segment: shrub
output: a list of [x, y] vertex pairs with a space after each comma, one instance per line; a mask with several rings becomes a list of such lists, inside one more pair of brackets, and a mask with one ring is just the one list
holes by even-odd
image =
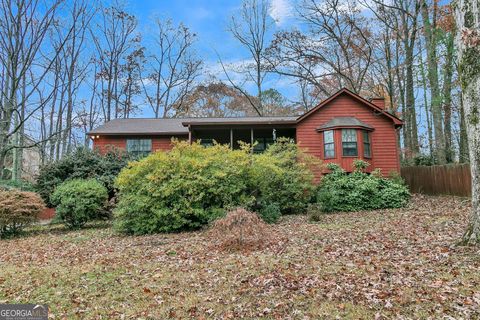
[[197, 143], [190, 145], [186, 142], [177, 142], [170, 152], [157, 152], [139, 161], [132, 163], [121, 172], [117, 180], [117, 186], [119, 190], [119, 200], [115, 213], [116, 227], [119, 231], [131, 234], [146, 234], [150, 233], [197, 229], [218, 217], [224, 214], [224, 209], [239, 206], [247, 205], [251, 202], [251, 198], [248, 194], [248, 179], [250, 159], [249, 151], [243, 150], [231, 151], [228, 146], [216, 145], [206, 148]]
[[402, 160], [402, 166], [432, 166], [436, 164], [437, 162], [434, 156], [422, 154], [419, 154], [413, 157], [406, 157], [408, 158]]
[[355, 159], [353, 162], [353, 166], [355, 171], [364, 172], [370, 165], [370, 163], [366, 161], [359, 159]]
[[110, 199], [114, 194], [114, 181], [121, 169], [127, 165], [128, 161], [132, 159], [128, 154], [122, 151], [113, 149], [109, 150], [104, 156], [96, 151], [92, 151], [87, 148], [79, 148], [71, 154], [66, 156], [60, 160], [53, 162], [42, 167], [36, 182], [35, 188], [40, 194], [48, 206], [52, 206], [50, 198], [57, 186], [66, 181], [77, 179], [95, 179], [100, 182], [107, 188]]
[[251, 182], [253, 192], [257, 201], [256, 206], [251, 209], [263, 212], [262, 207], [274, 204], [278, 206], [282, 214], [295, 213], [303, 212], [311, 199], [314, 191], [314, 176], [310, 168], [310, 166], [319, 164], [313, 163], [313, 158], [303, 153], [294, 142], [284, 139], [278, 139], [276, 143], [270, 146], [263, 154], [255, 155], [253, 161], [251, 173]]
[[272, 204], [267, 204], [261, 207], [261, 209], [258, 214], [266, 223], [274, 223], [278, 221], [281, 216], [281, 211], [279, 205], [275, 203], [270, 203]]
[[323, 217], [326, 214], [322, 211], [322, 207], [317, 203], [312, 203], [308, 205], [307, 212], [307, 216], [308, 216], [310, 221], [313, 222], [317, 222], [321, 221]]
[[[390, 171], [392, 172], [389, 172], [388, 178], [394, 182], [398, 184], [400, 184], [404, 185], [405, 183], [405, 181], [399, 173], [395, 171]], [[380, 176], [380, 171], [379, 174]]]
[[241, 208], [238, 208], [227, 213], [227, 215], [223, 218], [216, 220], [209, 232], [210, 235], [213, 240], [214, 246], [221, 250], [230, 251], [248, 251], [261, 249], [269, 245], [271, 241], [271, 235], [265, 222], [256, 214]]
[[242, 206], [258, 212], [268, 222], [277, 221], [280, 214], [299, 212], [305, 209], [313, 194], [313, 175], [305, 162], [299, 161], [303, 154], [292, 143], [281, 143], [271, 146], [264, 154], [252, 155], [248, 147], [238, 150], [231, 150], [229, 146], [217, 145], [206, 148], [197, 143], [190, 145], [186, 142], [177, 142], [170, 152], [158, 152], [131, 164], [121, 172], [117, 180], [117, 186], [119, 190], [119, 201], [115, 214], [116, 226], [119, 231], [132, 234], [142, 234], [197, 229], [225, 213], [230, 208]]
[[0, 237], [6, 237], [19, 234], [25, 227], [36, 221], [39, 214], [41, 213], [45, 206], [38, 194], [31, 192], [27, 192], [16, 190], [0, 190]]
[[56, 206], [56, 214], [59, 219], [65, 223], [68, 227], [73, 229], [82, 227], [87, 222], [99, 217], [107, 202], [108, 198], [108, 193], [106, 188], [100, 183], [94, 179], [85, 180], [79, 179], [74, 179], [63, 183], [57, 187], [51, 197], [52, 204]]
[[358, 169], [355, 172], [348, 174], [336, 165], [330, 165], [329, 168], [333, 172], [323, 177], [317, 193], [317, 200], [323, 212], [344, 211], [351, 211], [368, 210], [388, 208], [398, 208], [406, 205], [410, 195], [406, 186], [397, 181], [384, 178], [378, 174], [369, 174], [362, 172]]

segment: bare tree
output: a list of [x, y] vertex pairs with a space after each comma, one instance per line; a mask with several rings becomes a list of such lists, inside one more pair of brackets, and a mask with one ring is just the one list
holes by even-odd
[[137, 26], [137, 22], [136, 18], [125, 11], [124, 7], [119, 1], [115, 0], [111, 6], [107, 8], [103, 8], [100, 19], [90, 31], [97, 50], [97, 61], [100, 65], [100, 69], [98, 75], [102, 82], [102, 91], [105, 97], [102, 101], [102, 107], [105, 120], [108, 121], [114, 118], [118, 118], [121, 111], [119, 97], [121, 88], [120, 79], [122, 68], [122, 64], [126, 64], [126, 59], [130, 52], [136, 49], [137, 44], [140, 42], [140, 37], [134, 33]]
[[120, 99], [120, 104], [122, 108], [122, 112], [123, 118], [129, 118], [131, 114], [135, 112], [137, 108], [136, 104], [134, 102], [134, 98], [142, 92], [141, 85], [141, 69], [143, 68], [144, 60], [144, 48], [138, 48], [129, 54], [126, 59], [126, 64], [123, 66], [121, 76], [122, 82], [121, 96], [124, 99]]
[[373, 48], [370, 43], [371, 32], [366, 20], [361, 14], [360, 8], [353, 1], [341, 2], [337, 0], [327, 0], [319, 2], [314, 0], [304, 0], [299, 10], [299, 15], [309, 28], [307, 33], [298, 30], [278, 32], [275, 37], [268, 51], [269, 67], [278, 74], [296, 77], [306, 80], [315, 85], [316, 89], [322, 92], [322, 96], [327, 96], [342, 87], [346, 87], [355, 92], [360, 92], [364, 87], [366, 83], [367, 72], [372, 62]]
[[[2, 1], [0, 7], [0, 62], [3, 66], [5, 78], [1, 94], [0, 117], [0, 173], [3, 173], [7, 153], [12, 149], [25, 147], [17, 140], [17, 144], [10, 144], [12, 136], [18, 132], [22, 132], [27, 121], [39, 110], [48, 99], [31, 104], [27, 103], [37, 91], [42, 84], [66, 42], [61, 42], [59, 47], [55, 48], [50, 47], [50, 58], [45, 66], [38, 67], [36, 63], [42, 54], [47, 34], [55, 22], [56, 14], [62, 1], [58, 0], [46, 3], [38, 0], [17, 0], [15, 1]], [[73, 30], [66, 31], [68, 36]], [[32, 71], [35, 67], [35, 77]]]
[[65, 129], [61, 136], [62, 146], [62, 154], [68, 154], [71, 150], [73, 117], [74, 109], [74, 104], [77, 91], [81, 83], [85, 80], [88, 65], [81, 65], [80, 56], [85, 46], [87, 27], [92, 19], [94, 12], [85, 0], [75, 0], [72, 4], [69, 17], [70, 18], [72, 31], [69, 36], [65, 45], [62, 49], [62, 53], [64, 57], [67, 78], [66, 79], [66, 106]]
[[[244, 79], [243, 84], [235, 83], [225, 67], [220, 58], [220, 62], [230, 84], [244, 95], [258, 115], [261, 116], [264, 114], [263, 107], [262, 87], [267, 71], [264, 58], [267, 45], [267, 36], [268, 32], [271, 28], [271, 24], [268, 13], [269, 5], [269, 1], [265, 0], [244, 0], [239, 13], [232, 17], [228, 29], [233, 36], [242, 46], [248, 50], [249, 54], [248, 60], [237, 66], [233, 66], [232, 71], [236, 72], [242, 75]], [[244, 85], [247, 81], [255, 84], [256, 90], [256, 99], [250, 99], [251, 95], [245, 90]]]
[[196, 39], [196, 34], [191, 32], [190, 29], [182, 24], [178, 25], [174, 25], [171, 20], [163, 21], [156, 18], [156, 36], [154, 40], [155, 46], [152, 47], [152, 52], [147, 57], [147, 70], [148, 74], [145, 78], [141, 77], [143, 90], [148, 103], [152, 109], [156, 118], [163, 117], [173, 116], [184, 107], [183, 102], [185, 98], [193, 88], [193, 84], [199, 75], [202, 68], [202, 62], [197, 58], [194, 50], [194, 46]]
[[438, 71], [438, 57], [437, 53], [438, 47], [437, 25], [438, 13], [438, 2], [434, 0], [432, 5], [428, 4], [426, 0], [421, 0], [421, 9], [427, 56], [427, 77], [429, 81], [431, 100], [431, 106], [435, 140], [435, 147], [434, 152], [437, 163], [444, 164], [446, 161], [446, 153], [444, 129], [444, 125], [442, 111], [442, 97], [440, 89], [440, 83]]
[[386, 28], [392, 32], [392, 37], [396, 44], [395, 57], [395, 72], [397, 79], [397, 85], [399, 89], [399, 101], [405, 122], [403, 130], [403, 141], [408, 153], [417, 154], [420, 152], [417, 123], [417, 114], [415, 106], [415, 91], [414, 72], [415, 50], [418, 32], [420, 27], [418, 23], [420, 12], [420, 0], [373, 0], [371, 1], [363, 1], [363, 4], [371, 9], [375, 16], [377, 21], [383, 24]]

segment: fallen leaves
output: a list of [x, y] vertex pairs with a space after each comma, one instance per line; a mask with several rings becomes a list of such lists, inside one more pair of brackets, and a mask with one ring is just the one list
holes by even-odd
[[215, 250], [211, 244], [216, 240], [207, 232], [201, 232], [135, 237], [116, 236], [109, 227], [71, 232], [49, 230], [29, 237], [1, 241], [0, 264], [0, 301], [48, 303], [56, 318], [122, 319], [159, 318], [233, 319], [239, 318], [316, 319], [353, 318], [357, 319], [418, 318], [480, 318], [480, 248], [455, 246], [467, 224], [469, 201], [460, 198], [415, 196], [406, 209], [326, 215], [319, 224], [308, 223], [306, 216], [286, 216], [280, 224], [267, 226], [277, 239], [285, 239], [257, 251], [246, 253]]

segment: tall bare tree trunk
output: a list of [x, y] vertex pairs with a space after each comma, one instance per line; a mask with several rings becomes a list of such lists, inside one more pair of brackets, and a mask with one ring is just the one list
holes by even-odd
[[421, 78], [420, 82], [422, 83], [423, 89], [423, 97], [426, 117], [427, 127], [427, 132], [430, 156], [433, 157], [434, 148], [433, 143], [433, 137], [431, 119], [430, 110], [427, 96], [428, 94], [427, 82], [424, 67], [422, 56], [420, 54], [420, 74]]
[[438, 75], [437, 45], [436, 24], [436, 17], [437, 11], [435, 2], [433, 10], [433, 24], [430, 20], [428, 5], [425, 0], [422, 3], [422, 13], [427, 55], [427, 76], [429, 80], [431, 100], [431, 106], [433, 119], [435, 142], [435, 157], [437, 162], [443, 165], [446, 161], [444, 127], [443, 129], [444, 124], [442, 112], [442, 96], [440, 90]]
[[456, 42], [458, 50], [459, 66], [459, 74], [462, 86], [463, 102], [468, 140], [472, 179], [472, 209], [471, 218], [462, 242], [465, 244], [480, 244], [480, 59], [480, 0], [457, 0], [455, 7], [455, 16], [457, 28], [457, 33]]
[[26, 75], [24, 75], [22, 79], [21, 100], [22, 102], [19, 113], [15, 115], [15, 127], [19, 126], [19, 129], [15, 132], [14, 137], [13, 161], [12, 168], [12, 180], [17, 181], [21, 180], [22, 173], [23, 155], [23, 149], [25, 146], [25, 128], [24, 123], [25, 119], [26, 97], [25, 98], [26, 90]]
[[469, 161], [468, 139], [467, 134], [466, 126], [465, 115], [463, 104], [463, 97], [460, 97], [460, 99], [459, 124], [460, 135], [459, 140], [459, 162], [464, 163]]
[[444, 121], [445, 143], [445, 150], [446, 162], [449, 163], [453, 162], [454, 158], [454, 153], [452, 139], [452, 105], [452, 79], [453, 75], [454, 43], [454, 37], [453, 33], [446, 34], [446, 41], [445, 45], [447, 50], [446, 55], [444, 68], [443, 75], [443, 101]]
[[418, 137], [418, 129], [416, 116], [415, 99], [414, 79], [413, 64], [413, 45], [408, 45], [406, 49], [406, 83], [405, 87], [406, 91], [405, 107], [407, 111], [406, 117], [410, 124], [409, 127], [409, 135], [411, 151], [415, 154], [418, 154], [420, 151]]

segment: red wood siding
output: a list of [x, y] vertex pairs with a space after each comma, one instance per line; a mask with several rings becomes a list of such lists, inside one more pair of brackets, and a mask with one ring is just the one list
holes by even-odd
[[93, 148], [98, 150], [102, 153], [105, 153], [108, 149], [112, 147], [122, 149], [126, 149], [126, 139], [152, 139], [152, 153], [159, 150], [163, 151], [167, 151], [172, 148], [171, 139], [176, 138], [180, 140], [185, 140], [188, 138], [185, 136], [147, 136], [136, 136], [132, 137], [118, 136], [101, 136], [93, 140]]
[[[357, 132], [358, 157], [342, 157], [341, 133], [341, 129], [335, 130], [335, 158], [324, 160], [323, 149], [323, 133], [315, 131], [319, 126], [326, 123], [335, 117], [354, 117], [374, 127], [374, 131], [370, 133], [372, 159], [364, 159], [371, 164], [369, 171], [377, 168], [381, 169], [383, 174], [387, 175], [392, 171], [399, 172], [400, 168], [398, 152], [396, 130], [392, 120], [383, 115], [374, 114], [374, 110], [355, 99], [345, 94], [341, 94], [329, 103], [302, 120], [297, 126], [296, 135], [297, 143], [309, 153], [323, 160], [324, 163], [333, 162], [337, 163], [348, 171], [352, 170], [353, 159], [363, 158], [363, 139], [360, 128]], [[320, 169], [314, 173], [318, 176], [322, 173]]]
[[38, 215], [38, 219], [43, 220], [49, 220], [54, 218], [55, 214], [55, 208], [46, 208]]

